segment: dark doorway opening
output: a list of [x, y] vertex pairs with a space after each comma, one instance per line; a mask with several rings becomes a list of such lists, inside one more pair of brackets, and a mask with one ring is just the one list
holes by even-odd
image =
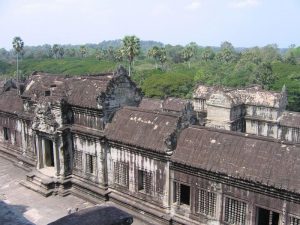
[[51, 140], [47, 139], [45, 139], [45, 158], [46, 166], [49, 167], [54, 167], [54, 157], [53, 146], [53, 142]]
[[140, 170], [138, 170], [138, 191], [143, 191], [144, 189], [144, 184], [145, 176], [144, 171]]
[[180, 184], [180, 204], [190, 205], [190, 187], [186, 185], [182, 184]]
[[278, 225], [279, 219], [279, 213], [274, 212], [263, 208], [258, 207], [257, 210], [257, 225]]
[[5, 141], [6, 139], [6, 141], [10, 139], [10, 132], [9, 128], [4, 127], [3, 129], [4, 139]]

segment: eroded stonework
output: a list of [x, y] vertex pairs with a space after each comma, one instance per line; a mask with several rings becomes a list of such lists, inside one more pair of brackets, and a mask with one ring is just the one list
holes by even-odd
[[[198, 86], [194, 94], [194, 108], [190, 101], [176, 98], [168, 98], [161, 100], [142, 98], [141, 90], [132, 82], [123, 68], [119, 68], [116, 72], [76, 77], [49, 74], [34, 72], [23, 85], [11, 81], [1, 83], [0, 106], [0, 154], [18, 162], [18, 165], [30, 170], [23, 185], [46, 196], [56, 194], [63, 195], [74, 194], [92, 202], [113, 201], [138, 216], [146, 217], [153, 224], [233, 224], [237, 225], [264, 224], [300, 224], [300, 155], [299, 136], [300, 118], [299, 113], [285, 111], [286, 102], [286, 90], [279, 93], [265, 91], [257, 87], [231, 90], [219, 87]], [[196, 125], [196, 116], [201, 126]]]
[[[281, 92], [273, 92], [264, 90], [257, 86], [250, 87], [243, 89], [231, 89], [220, 87], [208, 87], [200, 84], [196, 89], [193, 96], [194, 100], [193, 101], [194, 108], [197, 113], [200, 124], [210, 127], [227, 130], [236, 131], [279, 139], [287, 141], [298, 142], [300, 141], [299, 113], [285, 111], [287, 103], [287, 93], [284, 86]], [[288, 122], [289, 121], [294, 121], [294, 123]]]

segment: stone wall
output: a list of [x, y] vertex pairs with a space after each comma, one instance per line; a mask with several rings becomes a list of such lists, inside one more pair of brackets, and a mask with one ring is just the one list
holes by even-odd
[[88, 136], [76, 134], [73, 134], [73, 141], [72, 164], [73, 174], [89, 180], [102, 185], [105, 183], [104, 175], [105, 167], [105, 162], [103, 162], [103, 157], [104, 153], [99, 138], [92, 138]]
[[[218, 181], [218, 178], [206, 179], [204, 174], [198, 173], [198, 176], [183, 172], [177, 169], [171, 169], [170, 173], [171, 179], [171, 211], [177, 216], [173, 219], [176, 221], [176, 217], [183, 218], [187, 217], [196, 223], [207, 224], [227, 224], [226, 219], [226, 205], [231, 201], [234, 205], [233, 209], [237, 209], [237, 217], [232, 217], [232, 219], [238, 219], [240, 224], [256, 224], [258, 216], [258, 207], [272, 212], [278, 213], [279, 217], [278, 224], [282, 225], [286, 224], [290, 224], [291, 218], [299, 218], [294, 215], [300, 215], [299, 200], [296, 204], [292, 201], [281, 199], [276, 196], [268, 196], [261, 192], [256, 188], [251, 191], [251, 188], [243, 187], [237, 182], [232, 185], [225, 184], [224, 181]], [[190, 191], [190, 203], [189, 205], [178, 202], [182, 193], [174, 185], [186, 185]], [[245, 211], [240, 211], [243, 205], [245, 206]], [[242, 215], [244, 218], [244, 222], [242, 222]]]
[[[155, 157], [136, 151], [132, 149], [112, 145], [108, 150], [107, 161], [108, 179], [108, 183], [111, 188], [123, 193], [133, 196], [139, 199], [144, 201], [151, 202], [162, 207], [169, 207], [169, 191], [169, 163], [165, 159], [161, 160]], [[128, 182], [123, 183], [119, 183], [116, 179], [117, 174], [116, 171], [118, 162], [123, 164], [123, 165], [127, 166], [128, 172], [128, 178]], [[139, 179], [143, 179], [139, 173], [144, 172], [143, 176], [147, 176], [143, 181], [139, 181]], [[139, 188], [139, 182], [144, 182], [144, 187]]]

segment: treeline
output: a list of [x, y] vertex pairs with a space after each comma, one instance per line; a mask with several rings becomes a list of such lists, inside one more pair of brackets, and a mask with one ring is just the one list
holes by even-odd
[[[198, 82], [210, 85], [221, 85], [235, 87], [258, 84], [267, 89], [279, 91], [285, 84], [289, 95], [289, 110], [300, 111], [300, 46], [291, 45], [288, 49], [279, 49], [277, 45], [273, 44], [262, 47], [244, 48], [236, 48], [231, 43], [226, 41], [217, 47], [202, 47], [193, 42], [186, 45], [165, 45], [159, 42], [149, 41], [140, 41], [136, 36], [126, 36], [122, 40], [104, 41], [98, 44], [74, 45], [61, 45], [25, 46], [18, 53], [21, 60], [19, 68], [21, 76], [28, 76], [33, 70], [42, 70], [47, 72], [69, 74], [73, 75], [100, 72], [106, 70], [112, 70], [119, 64], [125, 65], [130, 71], [135, 82], [141, 86], [146, 96], [162, 98], [168, 96], [174, 96], [190, 98], [194, 87]], [[8, 51], [0, 48], [0, 75], [15, 76], [15, 70], [16, 50]]]
[[[52, 45], [46, 44], [39, 46], [26, 46], [26, 44], [20, 53], [21, 59], [38, 59], [61, 58], [72, 58], [91, 57], [95, 57], [100, 53], [103, 59], [114, 60], [114, 56], [119, 48], [122, 46], [122, 39], [117, 39], [119, 40], [103, 41], [98, 44], [73, 45], [66, 45], [56, 44]], [[14, 49], [8, 50], [0, 47], [0, 61], [9, 62], [15, 59], [16, 53]], [[156, 46], [163, 46], [163, 43], [154, 41], [140, 41], [141, 52], [147, 52], [151, 47]]]
[[[140, 54], [138, 55], [138, 59], [144, 59], [148, 56], [149, 50], [153, 48], [162, 48], [166, 50], [167, 61], [174, 63], [188, 62], [192, 57], [196, 60], [203, 60], [207, 61], [215, 58], [228, 62], [238, 60], [244, 52], [253, 52], [250, 54], [255, 54], [259, 52], [260, 55], [264, 60], [271, 61], [275, 58], [282, 61], [286, 56], [292, 63], [294, 59], [300, 58], [300, 47], [292, 45], [287, 49], [279, 49], [276, 44], [270, 45], [260, 48], [257, 47], [253, 48], [234, 48], [230, 42], [224, 42], [218, 47], [206, 47], [200, 46], [193, 42], [185, 46], [178, 45], [174, 46], [168, 44], [166, 45], [160, 42], [152, 41], [140, 41]], [[56, 44], [52, 45], [46, 44], [39, 46], [25, 46], [20, 53], [20, 57], [23, 59], [36, 59], [59, 58], [63, 58], [65, 57], [70, 58], [95, 57], [99, 59], [103, 59], [119, 61], [118, 56], [118, 51], [122, 45], [122, 40], [118, 39], [119, 40], [104, 41], [98, 44], [72, 45], [64, 45]], [[2, 47], [0, 50], [0, 60], [7, 62], [15, 59], [15, 53], [14, 49], [8, 51]]]

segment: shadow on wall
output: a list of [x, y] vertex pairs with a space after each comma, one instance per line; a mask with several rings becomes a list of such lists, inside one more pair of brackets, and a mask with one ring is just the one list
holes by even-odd
[[12, 205], [8, 204], [3, 201], [0, 201], [0, 224], [3, 225], [35, 225], [32, 223], [23, 216], [23, 213], [26, 212], [28, 207], [23, 205]]

